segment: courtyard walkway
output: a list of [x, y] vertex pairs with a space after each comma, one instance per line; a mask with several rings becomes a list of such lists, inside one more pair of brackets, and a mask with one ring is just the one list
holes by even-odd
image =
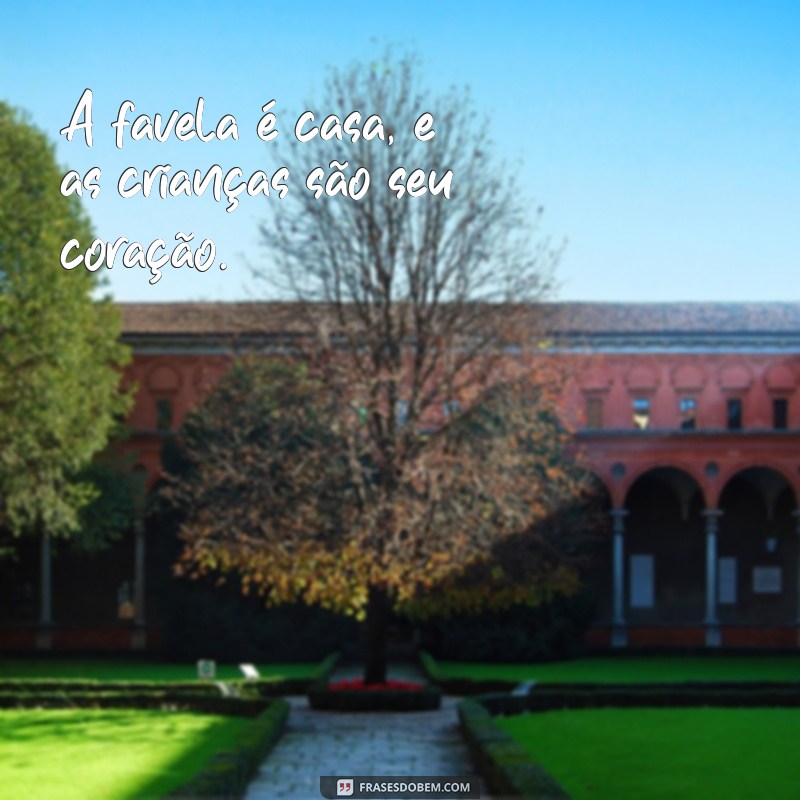
[[[342, 713], [310, 710], [305, 697], [290, 697], [291, 710], [285, 734], [267, 758], [249, 787], [245, 800], [319, 800], [319, 775], [364, 776], [392, 775], [403, 776], [472, 775], [474, 771], [468, 753], [457, 726], [456, 698], [444, 697], [440, 710], [428, 712], [389, 713], [385, 712]], [[389, 677], [424, 681], [423, 676], [412, 667], [391, 668]], [[331, 680], [355, 677], [359, 671], [346, 668], [336, 671]], [[482, 785], [481, 798], [488, 798]]]

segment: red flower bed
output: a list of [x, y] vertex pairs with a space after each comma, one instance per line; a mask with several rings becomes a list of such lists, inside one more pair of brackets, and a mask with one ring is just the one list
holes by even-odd
[[328, 684], [328, 689], [332, 691], [422, 691], [424, 687], [422, 684], [403, 680], [388, 680], [382, 683], [376, 683], [366, 684], [362, 678], [342, 680]]

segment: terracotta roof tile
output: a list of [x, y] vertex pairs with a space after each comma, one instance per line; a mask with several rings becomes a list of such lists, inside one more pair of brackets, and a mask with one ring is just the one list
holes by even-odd
[[[712, 334], [787, 332], [800, 333], [800, 303], [611, 303], [566, 302], [526, 306], [503, 306], [503, 314], [511, 310], [532, 315], [532, 319], [543, 320], [548, 333], [570, 335], [699, 333]], [[298, 334], [305, 329], [299, 305], [289, 302], [210, 302], [206, 303], [119, 303], [123, 321], [123, 333], [127, 336], [199, 336], [241, 334]]]

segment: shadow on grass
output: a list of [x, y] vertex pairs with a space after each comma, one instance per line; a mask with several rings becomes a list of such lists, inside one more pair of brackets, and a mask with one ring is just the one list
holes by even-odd
[[250, 719], [227, 717], [221, 718], [204, 732], [202, 737], [197, 736], [180, 752], [176, 754], [170, 762], [164, 765], [158, 775], [151, 775], [136, 785], [132, 785], [129, 792], [121, 796], [128, 800], [141, 800], [145, 798], [158, 798], [182, 785], [199, 772], [216, 752], [230, 748], [236, 741], [250, 722]]
[[[139, 800], [146, 797], [160, 797], [193, 776], [216, 751], [230, 747], [247, 727], [249, 720], [237, 717], [220, 717], [182, 712], [74, 709], [70, 710], [13, 710], [0, 713], [0, 739], [3, 743], [5, 756], [0, 766], [0, 785], [8, 788], [36, 783], [38, 792], [47, 792], [47, 785], [64, 787], [61, 797], [100, 798], [107, 800]], [[44, 794], [29, 794], [25, 796], [48, 796]]]

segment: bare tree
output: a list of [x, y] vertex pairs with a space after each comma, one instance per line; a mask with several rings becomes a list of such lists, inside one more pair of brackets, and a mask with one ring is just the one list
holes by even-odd
[[[540, 301], [549, 292], [558, 252], [537, 235], [539, 211], [526, 206], [512, 176], [492, 159], [487, 123], [479, 121], [466, 91], [454, 90], [434, 101], [424, 89], [412, 58], [333, 71], [315, 117], [379, 114], [384, 138], [292, 140], [285, 157], [295, 178], [336, 161], [348, 179], [364, 166], [372, 179], [364, 197], [319, 196], [295, 184], [262, 230], [268, 254], [260, 277], [293, 293], [304, 332], [294, 346], [320, 388], [312, 402], [328, 433], [289, 465], [295, 483], [283, 493], [252, 481], [249, 520], [217, 509], [203, 518], [191, 514], [184, 526], [185, 560], [201, 572], [211, 564], [237, 570], [273, 602], [301, 598], [367, 618], [367, 682], [385, 679], [387, 618], [392, 607], [426, 613], [437, 607], [464, 608], [538, 601], [554, 590], [568, 591], [576, 586], [575, 529], [564, 524], [566, 510], [581, 501], [587, 485], [562, 453], [567, 433], [558, 426], [554, 409], [562, 378], [552, 359], [540, 357], [543, 331]], [[387, 184], [397, 167], [437, 174], [434, 184], [452, 172], [450, 193], [398, 196]], [[227, 451], [214, 473], [250, 475], [246, 460]], [[207, 476], [184, 499], [188, 504], [213, 490], [208, 453], [196, 452], [196, 463], [206, 460]], [[425, 111], [433, 114], [433, 139], [417, 140], [414, 126]], [[316, 502], [338, 484], [338, 503]], [[279, 524], [269, 522], [277, 505]]]

